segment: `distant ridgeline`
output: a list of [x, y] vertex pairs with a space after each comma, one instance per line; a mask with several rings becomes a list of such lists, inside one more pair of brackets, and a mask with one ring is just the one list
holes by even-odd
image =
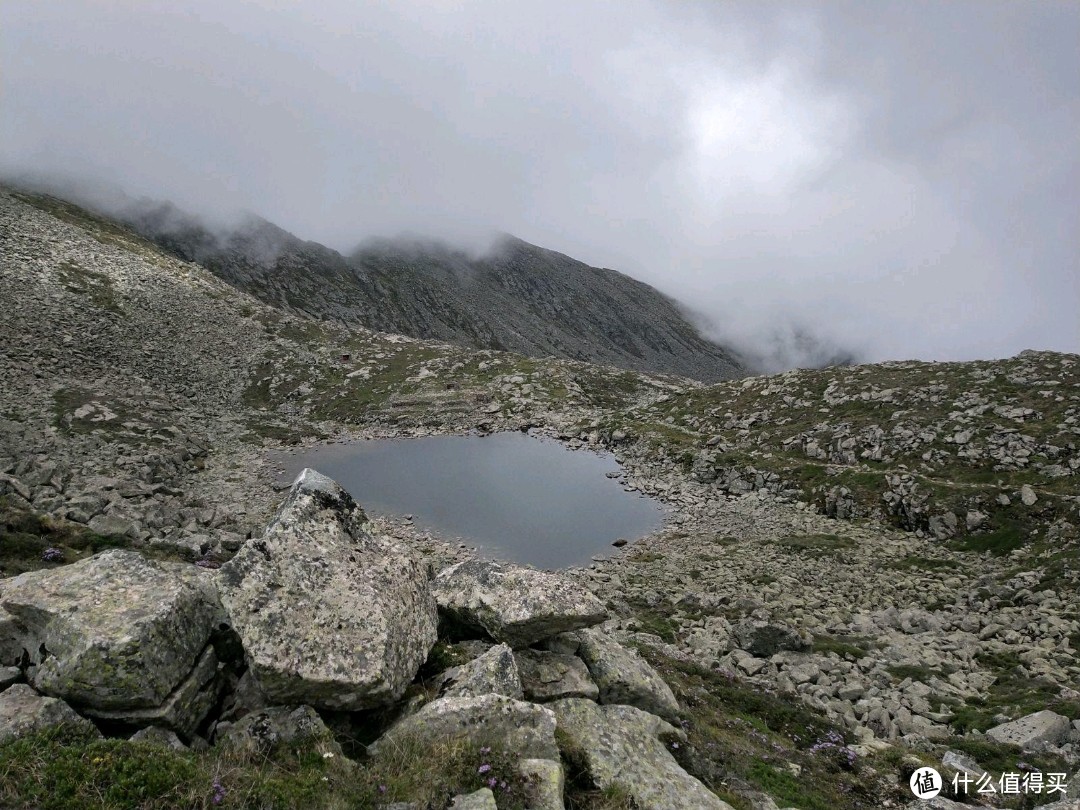
[[705, 339], [683, 315], [677, 303], [648, 285], [611, 270], [594, 267], [506, 235], [486, 256], [476, 258], [436, 242], [382, 241], [345, 256], [316, 242], [306, 242], [255, 216], [224, 236], [210, 231], [197, 220], [167, 204], [132, 212], [123, 218], [131, 227], [177, 257], [199, 263], [229, 283], [274, 306], [388, 332], [482, 348], [511, 351], [535, 357], [552, 356], [616, 366], [638, 371], [673, 374], [710, 382], [739, 377], [748, 373], [744, 360], [732, 350]]

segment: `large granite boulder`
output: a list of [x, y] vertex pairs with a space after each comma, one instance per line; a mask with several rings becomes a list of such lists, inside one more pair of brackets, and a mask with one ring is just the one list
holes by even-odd
[[80, 716], [63, 701], [55, 698], [40, 696], [27, 684], [16, 684], [0, 693], [0, 744], [42, 730], [59, 726], [69, 726], [90, 732], [96, 736], [100, 736], [91, 722]]
[[251, 670], [269, 703], [304, 704], [323, 709], [356, 710], [391, 703], [403, 694], [436, 640], [437, 614], [426, 571], [402, 546], [363, 531], [364, 514], [351, 497], [332, 479], [306, 468], [295, 481], [290, 493], [260, 540], [248, 542], [219, 572], [221, 597], [232, 625], [241, 638]]
[[680, 707], [669, 686], [651, 666], [635, 651], [627, 649], [608, 636], [594, 629], [587, 629], [574, 634], [579, 640], [578, 655], [586, 665], [599, 690], [600, 703], [631, 705], [676, 723], [680, 721]]
[[669, 744], [686, 738], [682, 732], [654, 715], [626, 705], [602, 706], [585, 699], [570, 698], [545, 704], [555, 713], [566, 760], [582, 766], [595, 785], [601, 789], [618, 786], [628, 791], [639, 810], [732, 810], [731, 806], [717, 797], [681, 767], [668, 750]]
[[1027, 751], [1037, 750], [1043, 743], [1058, 745], [1067, 739], [1070, 728], [1069, 718], [1049, 710], [1043, 710], [997, 726], [987, 730], [986, 736], [1000, 743], [1015, 745]]
[[187, 680], [204, 656], [222, 612], [209, 574], [196, 567], [153, 562], [132, 551], [109, 550], [67, 566], [27, 573], [0, 582], [0, 604], [18, 627], [30, 665], [26, 675], [36, 690], [90, 711], [156, 710], [166, 704], [175, 689]]
[[607, 616], [605, 608], [594, 595], [556, 574], [488, 560], [469, 560], [449, 567], [440, 572], [433, 583], [434, 594], [440, 611], [450, 624], [465, 631], [482, 633], [518, 649], [562, 632], [588, 627], [604, 620]]
[[446, 697], [435, 700], [392, 726], [371, 748], [377, 757], [382, 749], [392, 749], [402, 741], [411, 740], [438, 744], [453, 739], [466, 739], [478, 745], [494, 745], [524, 758], [558, 760], [559, 756], [554, 734], [556, 725], [555, 716], [547, 708], [500, 695], [490, 694], [477, 697]]

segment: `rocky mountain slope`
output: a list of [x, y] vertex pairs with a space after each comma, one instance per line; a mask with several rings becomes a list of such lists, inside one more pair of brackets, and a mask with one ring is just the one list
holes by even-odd
[[[0, 564], [0, 724], [17, 738], [0, 744], [0, 805], [97, 807], [109, 785], [119, 785], [114, 806], [211, 806], [233, 801], [264, 806], [446, 806], [450, 795], [488, 787], [479, 770], [499, 776], [486, 807], [636, 807], [843, 808], [902, 807], [914, 801], [906, 779], [925, 765], [946, 775], [1033, 773], [1063, 789], [978, 796], [996, 807], [1074, 807], [1080, 761], [1080, 644], [1077, 449], [1080, 357], [1036, 352], [1006, 360], [959, 364], [901, 363], [797, 372], [710, 384], [565, 360], [537, 358], [376, 332], [272, 307], [194, 264], [180, 261], [119, 224], [46, 201], [0, 193]], [[305, 556], [349, 536], [386, 561], [367, 566], [401, 582], [409, 554], [447, 580], [482, 563], [477, 552], [397, 518], [323, 506], [278, 527], [278, 466], [265, 451], [341, 438], [529, 429], [578, 448], [610, 449], [623, 462], [625, 486], [655, 494], [671, 508], [668, 526], [587, 567], [563, 571], [557, 588], [603, 608], [604, 621], [582, 637], [518, 639], [476, 616], [432, 642], [429, 612], [461, 617], [449, 587], [413, 583], [406, 620], [379, 695], [362, 708], [353, 686], [329, 689], [348, 653], [333, 634], [361, 628], [346, 612], [328, 624], [303, 619], [317, 602], [344, 610], [326, 589], [357, 586], [344, 558], [332, 565]], [[431, 743], [400, 738], [382, 760], [365, 748], [410, 718], [488, 728], [495, 741], [468, 740], [436, 757], [446, 768], [429, 779]], [[114, 670], [96, 668], [90, 649], [113, 650], [113, 663], [155, 673], [135, 703], [108, 692]], [[498, 785], [534, 768], [517, 786], [567, 783], [548, 803]], [[533, 756], [512, 758], [506, 717], [522, 719]], [[474, 685], [472, 697], [448, 695], [448, 680]], [[125, 611], [108, 588], [145, 607]], [[386, 640], [361, 644], [374, 663]], [[143, 655], [130, 644], [156, 638]], [[148, 748], [147, 736], [177, 748]]]
[[252, 217], [229, 233], [211, 233], [194, 218], [165, 205], [154, 208], [133, 208], [124, 220], [136, 231], [181, 259], [197, 262], [231, 284], [276, 307], [382, 331], [540, 357], [551, 356], [608, 364], [645, 372], [667, 372], [709, 381], [741, 376], [747, 372], [737, 354], [702, 337], [675, 302], [645, 284], [608, 269], [597, 268], [506, 235], [486, 255], [476, 257], [433, 242], [383, 240], [344, 256], [315, 242], [306, 242], [262, 219]]

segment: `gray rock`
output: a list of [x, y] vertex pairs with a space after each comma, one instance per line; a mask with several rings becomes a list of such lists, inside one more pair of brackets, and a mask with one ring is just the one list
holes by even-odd
[[953, 751], [947, 751], [942, 758], [942, 764], [947, 767], [959, 772], [966, 773], [976, 779], [982, 778], [986, 771], [979, 766], [974, 760], [960, 753]]
[[744, 619], [736, 624], [734, 628], [735, 639], [739, 647], [757, 657], [768, 658], [782, 650], [795, 651], [804, 651], [810, 648], [811, 640], [794, 628], [778, 623], [755, 619]]
[[529, 810], [565, 810], [563, 799], [565, 784], [565, 776], [563, 768], [559, 761], [526, 758], [519, 761], [518, 770], [527, 783], [526, 789]]
[[440, 696], [475, 697], [486, 694], [498, 694], [517, 699], [523, 698], [522, 684], [513, 652], [505, 643], [491, 648], [478, 657], [465, 664], [446, 671], [440, 679]]
[[1020, 494], [1022, 503], [1026, 506], [1033, 506], [1038, 500], [1038, 496], [1029, 485], [1026, 484], [1021, 487]]
[[986, 735], [997, 742], [1019, 746], [1024, 750], [1033, 750], [1042, 743], [1059, 744], [1065, 740], [1069, 730], [1069, 719], [1048, 710], [1044, 710], [992, 728], [987, 731]]
[[0, 743], [19, 738], [47, 728], [66, 725], [90, 731], [96, 736], [101, 736], [91, 722], [81, 717], [63, 701], [55, 698], [41, 696], [26, 684], [15, 684], [0, 693]]
[[18, 682], [22, 677], [22, 671], [16, 666], [0, 667], [0, 692], [8, 687]]
[[440, 612], [453, 624], [475, 632], [482, 632], [517, 649], [525, 647], [556, 634], [597, 624], [606, 618], [606, 611], [598, 599], [589, 592], [558, 575], [508, 564], [482, 560], [469, 560], [446, 568], [434, 579], [433, 588]]
[[130, 726], [160, 726], [177, 732], [187, 738], [191, 738], [212, 709], [219, 703], [223, 684], [219, 676], [220, 669], [216, 655], [212, 647], [208, 647], [190, 674], [160, 706], [146, 709], [114, 710], [103, 709], [87, 706], [83, 710], [86, 715], [97, 719], [108, 720]]
[[221, 618], [221, 607], [210, 580], [194, 567], [156, 563], [132, 551], [110, 550], [68, 566], [28, 573], [0, 582], [0, 603], [21, 628], [33, 666], [26, 671], [35, 689], [78, 705], [104, 710], [157, 709], [189, 675], [206, 648], [215, 625]]
[[554, 736], [556, 723], [554, 714], [546, 708], [500, 695], [489, 694], [478, 697], [448, 697], [435, 700], [391, 727], [372, 747], [376, 755], [384, 748], [408, 739], [437, 743], [456, 738], [464, 738], [481, 745], [497, 744], [502, 749], [513, 751], [520, 757], [557, 760], [559, 756]]
[[545, 651], [526, 649], [515, 653], [526, 699], [535, 702], [544, 702], [557, 699], [575, 697], [595, 700], [599, 699], [599, 690], [583, 661], [575, 655], [566, 655]]
[[181, 741], [173, 731], [159, 726], [151, 726], [140, 730], [130, 737], [130, 741], [169, 748], [175, 750], [187, 750], [187, 746]]
[[137, 539], [137, 527], [133, 521], [110, 515], [96, 515], [89, 521], [88, 526], [91, 531], [102, 536], [124, 536]]
[[601, 789], [618, 786], [629, 792], [640, 810], [732, 810], [731, 806], [714, 795], [704, 785], [681, 768], [669, 751], [669, 745], [685, 738], [682, 732], [659, 718], [631, 706], [619, 705], [601, 706], [585, 699], [565, 699], [548, 704], [556, 715], [567, 759], [581, 763], [596, 786]]
[[217, 742], [250, 754], [265, 755], [279, 745], [286, 745], [301, 741], [315, 744], [322, 753], [341, 755], [341, 748], [314, 709], [306, 704], [298, 707], [286, 706], [275, 706], [250, 713], [234, 724], [220, 724], [226, 728], [219, 728]]
[[634, 651], [625, 648], [609, 637], [593, 628], [576, 633], [580, 640], [578, 654], [586, 665], [599, 690], [600, 703], [630, 705], [677, 723], [680, 719], [680, 707], [670, 688], [649, 664]]
[[[19, 665], [25, 650], [30, 643], [26, 638], [24, 629], [2, 606], [2, 601], [0, 601], [0, 666], [15, 666]], [[2, 600], [3, 587], [0, 583], [0, 600]]]
[[363, 531], [364, 514], [349, 495], [330, 478], [306, 468], [295, 481], [287, 498], [261, 539], [249, 542], [219, 570], [222, 599], [234, 628], [242, 639], [251, 669], [268, 699], [276, 703], [305, 703], [319, 708], [354, 710], [391, 703], [403, 694], [436, 640], [437, 614], [424, 569], [402, 546]]
[[485, 787], [478, 790], [471, 794], [455, 796], [452, 801], [449, 810], [498, 810], [494, 795], [490, 789]]

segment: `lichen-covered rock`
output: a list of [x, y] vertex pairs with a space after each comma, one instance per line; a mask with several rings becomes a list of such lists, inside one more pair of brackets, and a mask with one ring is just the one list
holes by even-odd
[[42, 693], [61, 698], [76, 706], [107, 710], [151, 709], [161, 706], [190, 673], [208, 645], [212, 631], [223, 613], [209, 576], [194, 567], [150, 561], [133, 551], [109, 550], [71, 565], [28, 573], [0, 582], [0, 603], [20, 628], [31, 663], [27, 678]]
[[594, 595], [556, 574], [488, 560], [469, 560], [451, 566], [440, 572], [432, 585], [440, 612], [451, 624], [468, 631], [484, 633], [517, 649], [562, 632], [583, 628], [599, 623], [606, 618], [606, 610]]
[[364, 512], [338, 484], [313, 470], [305, 469], [295, 481], [287, 498], [260, 540], [247, 543], [219, 572], [221, 596], [232, 625], [242, 639], [249, 666], [268, 700], [277, 703], [308, 704], [318, 708], [356, 710], [391, 703], [403, 694], [436, 640], [437, 614], [426, 571], [402, 546], [363, 531]]
[[1059, 744], [1066, 740], [1070, 727], [1069, 719], [1050, 710], [1043, 710], [1004, 724], [999, 725], [987, 730], [986, 735], [997, 742], [1019, 746], [1024, 750], [1033, 750], [1042, 743]]
[[91, 722], [81, 717], [63, 701], [55, 698], [41, 696], [26, 684], [16, 684], [0, 693], [0, 744], [45, 729], [58, 726], [67, 725], [90, 731], [96, 736], [100, 736]]
[[526, 782], [526, 790], [529, 810], [565, 810], [563, 799], [565, 784], [565, 775], [561, 762], [551, 760], [527, 758], [519, 761], [518, 770]]
[[781, 651], [804, 651], [810, 648], [812, 640], [806, 633], [781, 623], [747, 618], [737, 623], [734, 628], [734, 638], [739, 648], [746, 651], [759, 658], [768, 658]]
[[546, 704], [556, 715], [567, 760], [581, 763], [596, 786], [601, 789], [619, 786], [628, 792], [640, 810], [732, 810], [731, 806], [711, 793], [703, 784], [683, 770], [668, 750], [670, 743], [686, 739], [682, 732], [654, 715], [626, 705], [599, 705], [586, 699], [566, 699]]
[[216, 655], [212, 647], [208, 647], [188, 676], [160, 706], [144, 709], [112, 710], [87, 707], [83, 710], [85, 714], [96, 719], [107, 720], [131, 727], [159, 726], [175, 731], [187, 738], [191, 738], [220, 698], [223, 684], [219, 676], [220, 669]]
[[218, 742], [250, 754], [265, 755], [271, 752], [276, 746], [304, 740], [314, 745], [324, 754], [342, 755], [340, 746], [314, 709], [306, 705], [297, 707], [289, 706], [275, 706], [250, 713], [236, 723], [219, 725]]
[[477, 697], [444, 697], [427, 704], [418, 711], [393, 725], [372, 747], [376, 755], [387, 746], [393, 747], [398, 741], [410, 739], [437, 742], [458, 738], [467, 739], [479, 745], [497, 745], [502, 749], [512, 751], [523, 758], [558, 759], [558, 749], [555, 742], [555, 716], [547, 708], [499, 695], [490, 694]]
[[595, 700], [599, 698], [599, 689], [592, 679], [584, 662], [576, 656], [538, 650], [527, 649], [518, 651], [515, 656], [517, 661], [525, 696], [529, 701], [542, 702], [571, 697], [577, 697]]
[[440, 688], [440, 696], [474, 697], [486, 694], [498, 694], [517, 699], [522, 699], [523, 695], [522, 685], [515, 657], [510, 647], [504, 644], [495, 645], [478, 657], [460, 666], [451, 668], [442, 674]]
[[594, 629], [587, 629], [576, 634], [580, 641], [578, 654], [586, 665], [599, 690], [600, 703], [631, 705], [676, 723], [680, 720], [680, 707], [669, 686], [649, 664], [637, 653], [624, 647], [609, 637]]

